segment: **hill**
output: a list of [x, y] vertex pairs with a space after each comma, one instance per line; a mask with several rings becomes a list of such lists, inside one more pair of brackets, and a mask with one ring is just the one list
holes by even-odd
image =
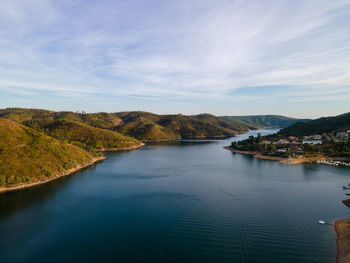
[[270, 128], [283, 128], [292, 125], [293, 123], [300, 122], [309, 121], [309, 119], [299, 119], [293, 118], [277, 115], [253, 115], [249, 116], [222, 116], [218, 118], [235, 123], [240, 123], [240, 124], [249, 126], [251, 129]]
[[306, 136], [316, 134], [320, 134], [334, 132], [350, 130], [350, 113], [346, 113], [344, 114], [332, 117], [324, 117], [314, 120], [306, 122], [298, 122], [294, 124], [279, 131], [279, 135], [288, 136], [292, 135], [295, 136]]
[[43, 133], [17, 123], [13, 121], [0, 118], [0, 188], [9, 187], [23, 183], [27, 184], [39, 181], [46, 181], [56, 177], [61, 174], [65, 174], [73, 169], [95, 161], [97, 156], [79, 147], [69, 144], [48, 136]]
[[[72, 123], [67, 126], [76, 126], [80, 124], [81, 128], [93, 127], [122, 133], [122, 134], [146, 141], [151, 140], [165, 140], [187, 138], [222, 138], [235, 136], [236, 134], [248, 131], [250, 126], [242, 122], [234, 122], [225, 120], [209, 114], [204, 114], [188, 116], [182, 115], [159, 115], [151, 113], [138, 111], [132, 112], [106, 113], [95, 113], [91, 114], [70, 112], [57, 112], [32, 109], [10, 108], [0, 110], [0, 117], [10, 119], [35, 128], [44, 129], [49, 134], [59, 138], [63, 132], [53, 133], [51, 127], [48, 123], [52, 122], [55, 126], [60, 124], [56, 122], [63, 120]], [[81, 131], [81, 135], [86, 134]], [[85, 142], [90, 139], [84, 139]]]
[[57, 112], [44, 110], [13, 108], [0, 110], [0, 117], [9, 119], [20, 123], [24, 125], [46, 133], [49, 135], [61, 140], [77, 145], [89, 150], [116, 149], [132, 149], [142, 145], [138, 140], [125, 136], [117, 132], [107, 129], [113, 129], [123, 121], [112, 114], [100, 113], [89, 114], [69, 112]]
[[59, 119], [50, 121], [43, 120], [34, 120], [24, 122], [25, 125], [43, 131], [47, 134], [60, 140], [68, 142], [86, 149], [91, 151], [95, 150], [118, 149], [131, 149], [136, 148], [141, 145], [141, 142], [133, 138], [125, 136], [117, 132], [99, 128], [92, 127], [80, 122], [75, 121], [71, 121], [64, 119]]
[[225, 120], [220, 119], [215, 116], [208, 114], [194, 115], [190, 116], [180, 115], [158, 115], [146, 112], [123, 112], [114, 114], [123, 121], [116, 129], [122, 133], [143, 140], [157, 140], [176, 139], [180, 138], [184, 139], [189, 138], [220, 138], [231, 137], [243, 132], [248, 131], [248, 126], [240, 124], [239, 125], [233, 124]]

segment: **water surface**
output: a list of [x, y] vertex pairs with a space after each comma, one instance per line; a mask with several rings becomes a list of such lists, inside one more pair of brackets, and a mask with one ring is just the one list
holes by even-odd
[[[229, 144], [229, 140], [205, 141], [182, 141], [145, 146], [137, 151], [107, 154], [108, 159], [88, 169], [50, 183], [22, 191], [0, 195], [0, 246], [1, 262], [215, 262], [334, 262], [336, 249], [335, 234], [332, 227], [317, 224], [319, 218], [330, 222], [342, 218], [350, 218], [350, 210], [340, 202], [345, 198], [342, 186], [350, 182], [350, 169], [317, 165], [282, 165], [272, 161], [256, 159], [246, 155], [235, 154], [221, 148]], [[258, 133], [254, 131], [231, 140], [236, 140]]]

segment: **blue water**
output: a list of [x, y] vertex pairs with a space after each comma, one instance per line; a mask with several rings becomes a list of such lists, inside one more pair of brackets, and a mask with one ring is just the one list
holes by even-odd
[[316, 222], [320, 219], [330, 222], [343, 218], [350, 218], [350, 210], [340, 202], [346, 197], [342, 189], [343, 185], [350, 183], [350, 169], [317, 165], [282, 165], [272, 161], [256, 159], [249, 156], [232, 153], [222, 148], [233, 140], [241, 139], [258, 132], [254, 131], [229, 140], [213, 141], [183, 141], [149, 145], [133, 152], [108, 153], [105, 161], [75, 174], [50, 183], [22, 191], [0, 195], [0, 262], [218, 262], [334, 262], [336, 254], [336, 237], [332, 226], [320, 225]]

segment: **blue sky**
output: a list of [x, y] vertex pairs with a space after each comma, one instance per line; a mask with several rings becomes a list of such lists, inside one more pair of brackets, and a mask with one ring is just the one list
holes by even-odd
[[68, 0], [0, 0], [0, 107], [28, 107], [58, 110], [84, 110], [88, 112], [103, 111], [111, 112], [131, 110], [143, 110], [158, 113], [173, 113], [194, 114], [206, 112], [218, 115], [279, 114], [296, 117], [314, 117], [334, 115], [350, 111], [350, 0], [278, 1], [193, 0], [82, 0], [78, 1]]

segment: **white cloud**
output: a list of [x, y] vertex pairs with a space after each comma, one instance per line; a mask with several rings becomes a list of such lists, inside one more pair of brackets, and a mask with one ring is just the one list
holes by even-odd
[[[177, 98], [225, 100], [239, 100], [243, 97], [227, 97], [231, 90], [254, 86], [290, 86], [291, 91], [281, 90], [277, 97], [293, 96], [289, 100], [300, 100], [299, 91], [306, 95], [310, 94], [308, 100], [324, 99], [341, 100], [343, 94], [348, 94], [350, 83], [350, 26], [346, 19], [350, 14], [350, 1], [219, 1], [184, 1], [100, 1], [96, 3], [62, 1], [58, 2], [46, 0], [16, 1], [2, 0], [0, 4], [0, 90], [15, 89], [25, 91], [43, 91], [66, 96], [71, 94], [84, 96], [88, 94], [132, 96], [150, 95], [163, 98]], [[245, 94], [244, 99], [253, 101], [258, 98], [253, 94]], [[331, 88], [336, 88], [337, 95], [326, 96]], [[312, 96], [316, 89], [319, 96]]]

